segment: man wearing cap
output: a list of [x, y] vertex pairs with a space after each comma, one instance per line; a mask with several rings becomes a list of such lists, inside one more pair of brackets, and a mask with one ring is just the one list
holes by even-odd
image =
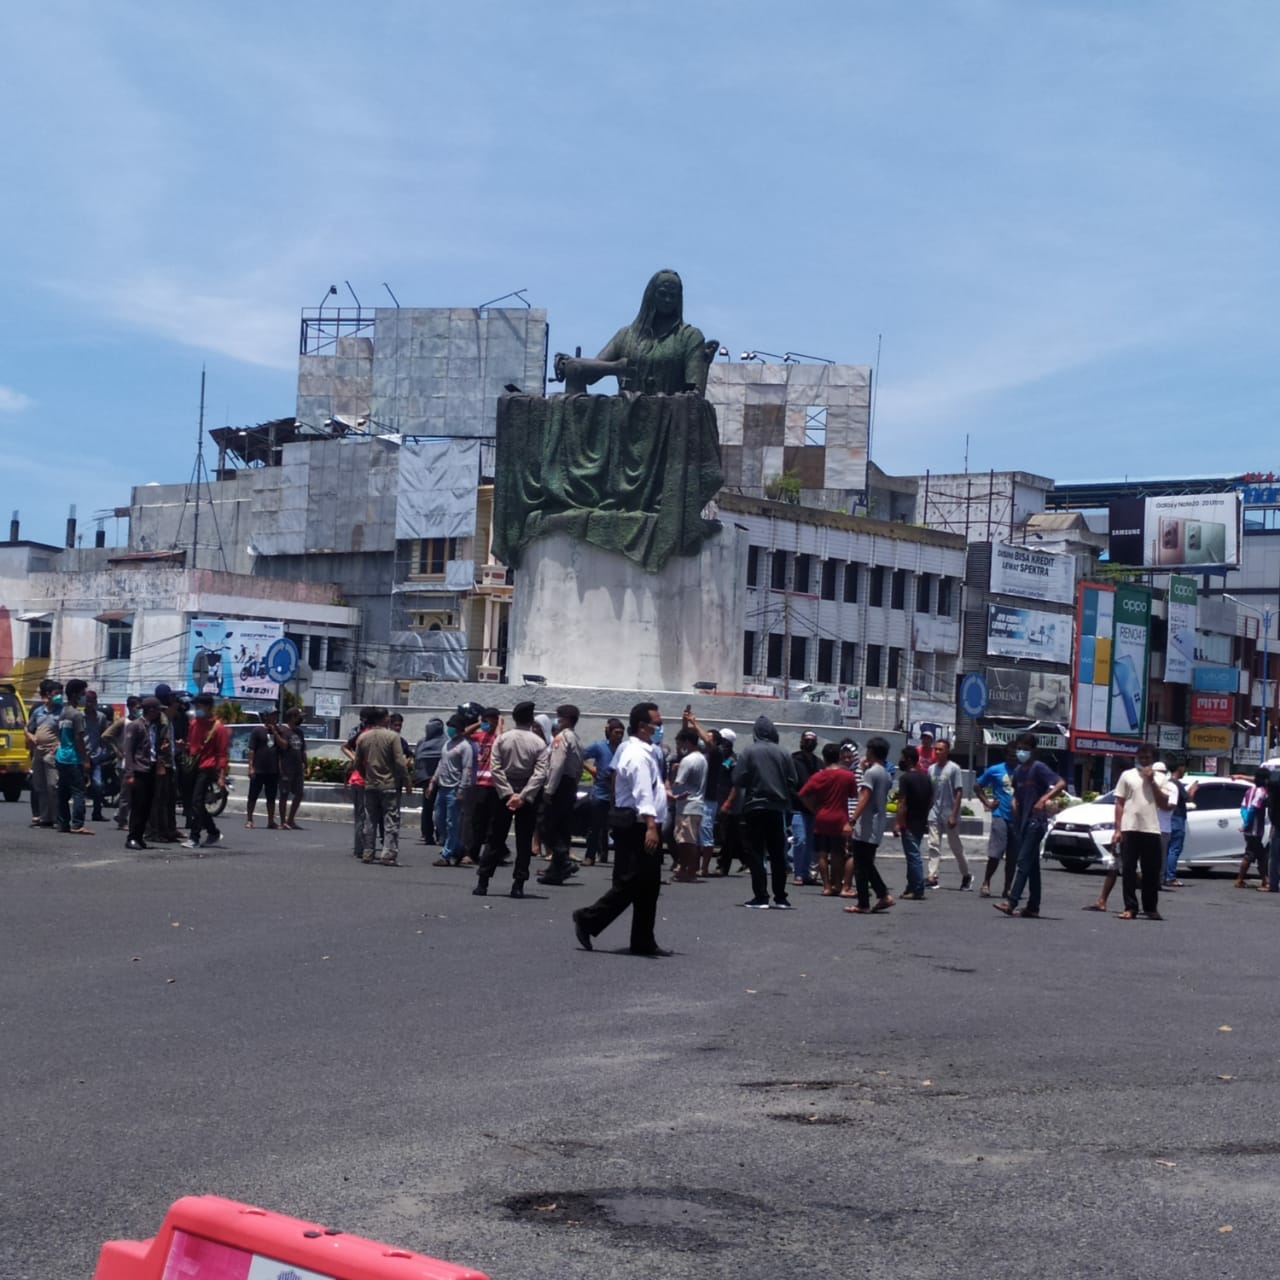
[[538, 802], [546, 780], [549, 749], [542, 735], [534, 727], [535, 703], [525, 700], [513, 708], [514, 727], [498, 735], [492, 743], [489, 762], [496, 802], [493, 807], [479, 860], [474, 896], [485, 896], [492, 876], [502, 857], [507, 835], [514, 820], [516, 849], [510, 894], [514, 898], [522, 898], [529, 873]]
[[368, 709], [367, 719], [368, 727], [356, 743], [355, 766], [365, 781], [365, 801], [363, 817], [362, 862], [375, 862], [377, 835], [380, 823], [385, 833], [383, 856], [379, 860], [383, 865], [398, 866], [400, 822], [400, 797], [402, 790], [412, 793], [412, 781], [400, 734], [388, 726], [388, 711], [384, 706]]
[[153, 797], [159, 757], [161, 704], [154, 696], [142, 699], [140, 715], [126, 724], [122, 736], [122, 785], [128, 804], [129, 825], [126, 847], [132, 850], [144, 850], [148, 847], [143, 838]]
[[935, 760], [935, 735], [927, 729], [920, 732], [920, 745], [918, 749], [919, 759], [918, 768], [922, 771], [928, 773]]

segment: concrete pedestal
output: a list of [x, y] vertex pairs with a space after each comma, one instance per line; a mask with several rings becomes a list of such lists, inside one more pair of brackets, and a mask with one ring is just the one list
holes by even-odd
[[747, 536], [730, 524], [706, 540], [698, 556], [673, 557], [659, 574], [650, 574], [631, 560], [560, 533], [530, 543], [517, 574], [509, 620], [508, 680], [517, 685], [530, 673], [545, 677], [548, 684], [628, 690], [692, 691], [695, 682], [712, 681], [725, 691], [742, 685], [742, 638]]

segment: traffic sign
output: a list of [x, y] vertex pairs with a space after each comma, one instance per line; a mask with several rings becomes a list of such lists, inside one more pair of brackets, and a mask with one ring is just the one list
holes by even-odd
[[297, 645], [286, 636], [273, 641], [267, 650], [265, 660], [268, 677], [277, 684], [283, 684], [294, 678], [298, 669], [300, 657]]
[[979, 672], [970, 672], [962, 678], [959, 688], [959, 700], [961, 712], [972, 718], [978, 718], [985, 714], [988, 704], [988, 687], [985, 679]]

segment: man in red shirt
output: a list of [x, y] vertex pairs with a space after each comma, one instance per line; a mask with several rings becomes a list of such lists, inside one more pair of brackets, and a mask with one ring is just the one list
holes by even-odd
[[825, 767], [812, 775], [799, 791], [799, 799], [814, 815], [813, 827], [823, 896], [837, 896], [841, 889], [847, 842], [851, 832], [849, 802], [858, 793], [858, 778], [854, 772], [840, 764], [841, 747], [829, 742], [823, 748], [822, 754]]
[[[479, 721], [464, 730], [464, 736], [470, 741], [473, 750], [474, 772], [470, 800], [470, 835], [465, 860], [478, 865], [492, 826], [501, 820], [498, 810], [502, 807], [492, 774], [491, 755], [494, 741], [502, 730], [501, 713], [497, 707], [485, 708]], [[499, 845], [506, 840], [505, 828], [499, 838]]]
[[918, 763], [917, 768], [926, 774], [935, 762], [935, 736], [930, 730], [922, 730], [920, 734], [920, 745], [918, 749]]
[[214, 699], [210, 694], [198, 694], [193, 701], [193, 719], [188, 729], [187, 748], [194, 777], [189, 840], [183, 842], [185, 848], [200, 848], [202, 833], [207, 833], [204, 842], [205, 847], [216, 845], [221, 841], [221, 834], [207, 808], [210, 792], [225, 787], [230, 737], [228, 729], [213, 713]]

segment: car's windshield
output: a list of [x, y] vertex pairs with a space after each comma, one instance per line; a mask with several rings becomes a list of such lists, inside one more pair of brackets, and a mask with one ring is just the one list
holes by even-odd
[[23, 727], [23, 720], [16, 696], [7, 690], [0, 690], [0, 729], [9, 730]]

